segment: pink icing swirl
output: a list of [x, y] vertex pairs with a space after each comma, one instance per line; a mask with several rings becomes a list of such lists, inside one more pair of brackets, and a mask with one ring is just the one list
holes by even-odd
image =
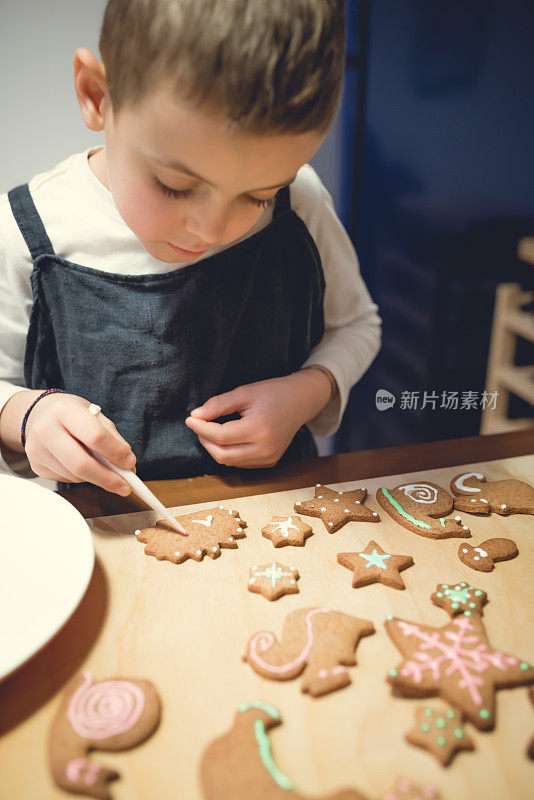
[[65, 771], [67, 779], [72, 783], [77, 783], [82, 782], [88, 786], [92, 786], [96, 783], [100, 769], [100, 765], [95, 762], [91, 762], [84, 758], [80, 757], [69, 761], [67, 765]]
[[131, 729], [138, 721], [145, 707], [145, 697], [140, 687], [130, 681], [113, 680], [94, 683], [90, 672], [84, 672], [83, 682], [73, 695], [67, 710], [67, 717], [76, 733], [87, 739], [99, 740], [123, 733]]
[[312, 628], [312, 617], [318, 614], [326, 614], [330, 613], [331, 609], [325, 608], [316, 608], [308, 612], [305, 619], [307, 636], [307, 641], [304, 647], [300, 653], [294, 660], [278, 666], [272, 665], [262, 658], [257, 651], [264, 652], [270, 649], [275, 643], [275, 638], [271, 632], [260, 632], [253, 637], [250, 643], [249, 650], [249, 657], [261, 668], [267, 672], [274, 674], [286, 674], [301, 666], [307, 659], [313, 646], [314, 640]]

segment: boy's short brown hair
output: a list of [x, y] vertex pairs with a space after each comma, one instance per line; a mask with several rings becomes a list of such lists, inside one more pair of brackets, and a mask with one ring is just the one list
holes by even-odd
[[326, 132], [335, 117], [342, 91], [345, 43], [344, 0], [109, 0], [105, 10], [99, 41], [100, 53], [105, 66], [109, 92], [115, 115], [124, 106], [141, 101], [150, 89], [167, 81], [178, 97], [223, 110], [230, 126], [253, 133], [302, 133], [310, 131]]

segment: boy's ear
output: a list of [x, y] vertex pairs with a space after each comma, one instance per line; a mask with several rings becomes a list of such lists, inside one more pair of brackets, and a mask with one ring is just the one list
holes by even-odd
[[78, 48], [75, 53], [73, 61], [75, 90], [85, 123], [90, 130], [97, 131], [104, 131], [105, 123], [104, 102], [107, 95], [107, 83], [104, 65], [86, 48]]

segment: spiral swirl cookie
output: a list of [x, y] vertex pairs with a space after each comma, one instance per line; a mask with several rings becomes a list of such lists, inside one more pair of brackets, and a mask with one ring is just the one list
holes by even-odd
[[458, 515], [453, 518], [447, 516], [453, 511], [454, 503], [453, 497], [444, 489], [428, 481], [421, 481], [400, 485], [390, 490], [384, 487], [379, 488], [376, 496], [380, 505], [394, 520], [405, 528], [419, 535], [435, 539], [458, 537], [466, 538], [470, 536], [469, 528], [463, 524], [461, 519]]
[[90, 672], [85, 672], [74, 680], [66, 691], [50, 730], [49, 739], [49, 760], [52, 776], [58, 786], [68, 792], [86, 795], [104, 800], [111, 800], [108, 782], [119, 777], [118, 773], [87, 758], [89, 750], [116, 751], [130, 749], [148, 738], [158, 726], [161, 711], [159, 698], [154, 687], [149, 681], [116, 678], [95, 683]]

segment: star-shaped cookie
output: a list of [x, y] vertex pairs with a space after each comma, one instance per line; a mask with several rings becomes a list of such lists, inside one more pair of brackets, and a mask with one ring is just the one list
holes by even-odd
[[470, 616], [473, 613], [483, 614], [483, 607], [487, 601], [487, 594], [483, 591], [471, 585], [464, 581], [454, 584], [438, 584], [435, 591], [431, 596], [431, 600], [435, 605], [444, 609], [452, 617], [460, 613]]
[[460, 614], [449, 621], [445, 627], [437, 628], [408, 622], [389, 615], [385, 624], [386, 630], [395, 645], [404, 656], [404, 661], [396, 668], [389, 671], [388, 682], [400, 693], [410, 697], [433, 696], [438, 695], [461, 711], [480, 731], [493, 728], [495, 721], [495, 691], [500, 688], [507, 688], [534, 683], [534, 668], [524, 661], [494, 649], [489, 644], [482, 618], [476, 613], [470, 617]]
[[310, 525], [303, 521], [300, 517], [294, 515], [289, 517], [277, 516], [273, 516], [270, 522], [261, 529], [262, 535], [272, 541], [274, 547], [280, 547], [288, 545], [299, 546], [304, 546], [306, 539], [314, 534]]
[[261, 565], [255, 565], [250, 568], [248, 587], [249, 591], [261, 594], [272, 602], [286, 594], [299, 593], [297, 582], [300, 576], [298, 570], [292, 566], [288, 567], [273, 560], [272, 562]]
[[334, 533], [350, 521], [361, 522], [381, 522], [378, 514], [365, 506], [364, 502], [367, 495], [367, 490], [363, 488], [345, 492], [339, 490], [335, 491], [321, 484], [315, 484], [315, 499], [308, 501], [300, 501], [294, 504], [294, 510], [305, 515], [321, 518], [329, 533]]
[[167, 560], [177, 564], [189, 559], [202, 561], [206, 554], [213, 559], [220, 556], [222, 548], [237, 549], [237, 544], [235, 540], [246, 536], [243, 529], [248, 526], [240, 517], [238, 511], [226, 509], [223, 505], [215, 508], [211, 508], [176, 517], [190, 535], [184, 536], [178, 533], [163, 520], [158, 521], [154, 526], [135, 531], [137, 540], [145, 544], [144, 553], [154, 556], [158, 560]]
[[466, 734], [462, 722], [462, 714], [456, 709], [451, 706], [440, 709], [427, 705], [416, 707], [416, 721], [413, 729], [406, 734], [407, 741], [429, 751], [440, 761], [443, 766], [448, 766], [460, 750], [474, 750], [473, 740]]
[[336, 554], [338, 563], [354, 572], [352, 586], [356, 588], [379, 582], [396, 589], [404, 589], [405, 585], [399, 573], [414, 564], [413, 558], [409, 556], [386, 553], [376, 542], [371, 540], [362, 552]]

